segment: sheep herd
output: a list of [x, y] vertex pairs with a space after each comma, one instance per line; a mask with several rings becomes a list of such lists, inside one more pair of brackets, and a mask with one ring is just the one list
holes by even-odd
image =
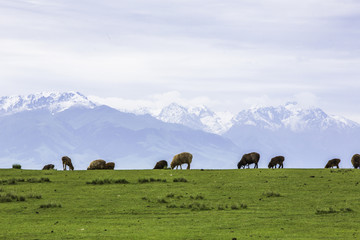
[[[181, 170], [183, 164], [187, 164], [187, 169], [190, 169], [190, 165], [192, 162], [193, 155], [187, 152], [183, 152], [178, 154], [174, 156], [172, 161], [170, 164], [171, 169], [178, 169], [179, 165]], [[238, 169], [245, 168], [246, 166], [250, 169], [250, 164], [254, 164], [254, 168], [258, 168], [258, 163], [260, 159], [260, 154], [256, 152], [252, 152], [243, 155], [241, 159], [237, 165]], [[107, 163], [103, 160], [99, 159], [91, 162], [87, 170], [105, 169], [112, 170], [115, 168], [115, 162], [109, 162]], [[268, 168], [283, 168], [284, 156], [276, 156], [271, 159], [268, 165]], [[74, 170], [71, 160], [67, 155], [62, 157], [63, 170], [66, 170], [67, 165], [70, 170]], [[351, 160], [352, 165], [355, 169], [360, 168], [360, 154], [354, 154]], [[335, 167], [339, 168], [340, 159], [336, 158], [328, 161], [325, 168], [331, 168]], [[153, 169], [164, 169], [168, 168], [168, 164], [166, 160], [159, 160]], [[43, 167], [43, 170], [47, 170], [54, 169], [55, 166], [52, 164], [48, 164]]]

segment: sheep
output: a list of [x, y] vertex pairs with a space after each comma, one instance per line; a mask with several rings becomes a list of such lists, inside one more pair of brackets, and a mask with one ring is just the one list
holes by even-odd
[[354, 154], [351, 160], [351, 162], [353, 166], [355, 169], [360, 168], [360, 154]]
[[335, 167], [339, 168], [339, 164], [341, 160], [337, 158], [329, 160], [325, 167], [326, 168], [331, 168], [337, 166]]
[[188, 164], [187, 169], [190, 169], [190, 165], [192, 161], [193, 156], [192, 154], [187, 152], [183, 152], [183, 153], [178, 154], [174, 156], [172, 161], [170, 165], [172, 170], [173, 169], [176, 167], [177, 170], [179, 165], [182, 170], [182, 164], [186, 163]]
[[48, 164], [44, 166], [42, 170], [47, 170], [54, 169], [55, 166], [52, 164]]
[[106, 162], [103, 160], [100, 159], [92, 161], [87, 169], [88, 170], [103, 169], [105, 169], [106, 165]]
[[168, 167], [168, 164], [166, 160], [161, 160], [159, 161], [158, 161], [153, 169], [163, 169]]
[[114, 170], [115, 166], [115, 163], [113, 162], [109, 162], [105, 164], [105, 169]]
[[260, 154], [255, 152], [250, 152], [252, 153], [244, 154], [242, 157], [237, 166], [239, 170], [242, 166], [244, 169], [247, 164], [249, 169], [250, 168], [250, 164], [254, 163], [255, 164], [254, 168], [258, 168], [258, 162], [260, 158]]
[[69, 166], [69, 169], [74, 170], [74, 168], [72, 164], [71, 159], [67, 156], [63, 156], [62, 158], [63, 170], [66, 170], [66, 166]]
[[285, 159], [284, 156], [275, 156], [277, 157], [273, 157], [269, 163], [268, 166], [268, 168], [273, 168], [275, 167], [276, 169], [276, 165], [279, 165], [279, 168], [283, 168], [283, 163]]

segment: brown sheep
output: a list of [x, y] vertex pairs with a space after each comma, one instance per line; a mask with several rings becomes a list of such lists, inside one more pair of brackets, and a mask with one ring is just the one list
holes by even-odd
[[260, 154], [255, 152], [250, 152], [252, 153], [244, 154], [242, 157], [237, 166], [239, 170], [242, 166], [244, 169], [247, 164], [249, 169], [250, 168], [250, 164], [255, 164], [254, 168], [258, 168], [258, 162], [260, 158]]
[[173, 169], [176, 167], [177, 170], [179, 165], [182, 170], [182, 166], [181, 165], [186, 163], [188, 164], [187, 169], [190, 169], [190, 165], [192, 161], [193, 155], [187, 152], [183, 152], [183, 153], [178, 154], [174, 156], [172, 161], [170, 165], [172, 170]]
[[67, 156], [63, 156], [62, 158], [63, 170], [66, 170], [66, 166], [69, 166], [69, 169], [74, 170], [74, 168], [72, 164], [71, 159]]
[[87, 169], [88, 170], [104, 169], [105, 169], [106, 166], [106, 162], [103, 160], [100, 159], [92, 161]]
[[114, 170], [115, 166], [115, 163], [113, 162], [109, 162], [105, 164], [105, 169]]
[[268, 165], [268, 168], [273, 168], [275, 167], [276, 169], [276, 165], [279, 165], [279, 168], [283, 168], [283, 163], [285, 159], [284, 156], [277, 156], [273, 158], [272, 158]]
[[159, 161], [158, 161], [153, 169], [163, 169], [168, 167], [168, 164], [166, 160], [161, 160]]
[[42, 170], [47, 170], [54, 169], [55, 166], [52, 164], [48, 164], [44, 166]]
[[329, 160], [325, 167], [326, 168], [331, 168], [337, 166], [335, 167], [339, 168], [339, 164], [341, 160], [337, 158], [334, 159], [330, 160]]
[[351, 162], [353, 166], [355, 169], [360, 168], [360, 154], [354, 154], [351, 160]]

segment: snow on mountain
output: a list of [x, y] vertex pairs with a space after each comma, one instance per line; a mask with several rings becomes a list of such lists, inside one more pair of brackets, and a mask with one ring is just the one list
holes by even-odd
[[77, 92], [67, 92], [63, 93], [53, 92], [48, 92], [46, 93], [41, 93], [33, 94], [25, 96], [5, 96], [0, 98], [0, 114], [11, 114], [23, 111], [37, 110], [42, 109], [46, 109], [53, 113], [63, 111], [73, 106], [81, 106], [89, 108], [94, 108], [95, 104], [87, 99], [87, 97]]
[[[9, 168], [14, 163], [19, 163], [24, 168], [41, 169], [44, 164], [54, 163], [57, 169], [61, 169], [61, 157], [66, 154], [72, 158], [75, 169], [86, 169], [90, 161], [101, 158], [107, 161], [115, 161], [117, 169], [151, 169], [158, 160], [165, 159], [170, 161], [175, 154], [185, 151], [191, 152], [194, 156], [192, 168], [230, 168], [235, 165], [239, 154], [237, 146], [227, 139], [221, 136], [189, 128], [183, 125], [163, 122], [149, 115], [138, 115], [122, 112], [107, 106], [94, 106], [79, 95], [68, 94], [60, 94], [64, 97], [54, 97], [47, 99], [26, 97], [21, 100], [14, 101], [12, 107], [7, 108], [7, 114], [0, 114], [0, 127], [2, 131], [0, 135], [0, 168]], [[3, 99], [2, 106], [8, 102]], [[59, 111], [48, 111], [53, 108]], [[80, 101], [73, 101], [80, 97]], [[60, 102], [54, 102], [56, 98]]]
[[354, 122], [338, 116], [331, 116], [327, 114], [319, 108], [302, 108], [292, 101], [283, 106], [273, 107], [259, 107], [241, 111], [232, 119], [233, 125], [247, 125], [270, 130], [288, 129], [294, 132], [299, 132], [307, 130], [321, 130], [332, 129], [340, 131], [349, 128], [359, 127], [360, 125]]
[[303, 108], [294, 103], [289, 103], [283, 106], [273, 107], [260, 107], [242, 111], [233, 118], [233, 126], [222, 135], [228, 138], [236, 144], [245, 152], [255, 151], [259, 152], [264, 160], [258, 165], [265, 167], [270, 158], [279, 155], [284, 155], [286, 159], [285, 165], [293, 167], [299, 167], [303, 168], [314, 167], [324, 167], [327, 161], [333, 158], [342, 158], [341, 167], [351, 167], [350, 159], [353, 154], [359, 152], [360, 140], [358, 136], [360, 133], [360, 125], [344, 118], [333, 116], [327, 114], [319, 108]]
[[172, 103], [161, 110], [159, 114], [155, 116], [158, 119], [165, 122], [181, 124], [192, 128], [201, 130], [213, 133], [220, 134], [226, 131], [230, 126], [231, 121], [229, 121], [230, 117], [229, 118], [230, 113], [215, 113], [205, 106], [199, 106], [186, 108], [176, 103]]

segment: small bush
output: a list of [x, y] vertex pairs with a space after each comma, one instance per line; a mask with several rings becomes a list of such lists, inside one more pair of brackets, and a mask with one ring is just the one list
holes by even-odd
[[240, 206], [242, 209], [246, 209], [247, 207], [247, 205], [242, 203]]
[[174, 204], [169, 204], [171, 205], [167, 205], [167, 208], [176, 208], [178, 207]]
[[316, 210], [316, 214], [330, 214], [337, 213], [337, 211], [331, 207], [330, 208], [323, 210], [318, 209]]
[[10, 193], [6, 193], [8, 194], [0, 195], [0, 202], [5, 202], [20, 201], [24, 201], [26, 200], [24, 196], [18, 196]]
[[139, 181], [137, 182], [142, 183], [157, 182], [166, 182], [166, 179], [156, 179], [152, 178], [148, 179], [144, 178], [142, 178], [137, 180]]
[[48, 204], [44, 204], [40, 205], [40, 208], [60, 208], [63, 206], [61, 204], [49, 203]]
[[197, 200], [203, 200], [204, 198], [204, 196], [200, 195], [198, 195], [194, 198]]
[[14, 169], [21, 169], [21, 165], [19, 164], [13, 164], [12, 167]]
[[167, 199], [161, 198], [163, 199], [158, 199], [157, 202], [160, 203], [169, 203], [165, 200]]
[[225, 207], [222, 205], [218, 205], [217, 209], [220, 210], [225, 210]]
[[191, 195], [190, 198], [190, 199], [203, 200], [204, 198], [205, 197], [199, 194], [195, 196], [195, 197]]
[[26, 197], [36, 199], [40, 199], [43, 197], [40, 195], [30, 194]]
[[194, 211], [199, 210], [211, 210], [211, 208], [204, 204], [201, 204], [197, 202], [195, 202], [190, 204], [189, 203], [188, 208]]
[[280, 193], [270, 192], [266, 192], [268, 193], [263, 193], [264, 196], [269, 197], [279, 197], [282, 195]]
[[329, 214], [342, 213], [346, 213], [353, 212], [353, 209], [349, 208], [341, 208], [340, 210], [336, 210], [331, 207], [327, 208], [329, 209], [318, 209], [316, 210], [316, 214]]
[[141, 183], [146, 183], [150, 182], [149, 179], [143, 178], [142, 179], [138, 179], [138, 182]]
[[342, 208], [341, 207], [340, 212], [345, 212], [343, 213], [349, 212], [353, 212], [353, 209], [349, 208]]
[[13, 179], [4, 180], [0, 180], [1, 183], [4, 184], [13, 185], [18, 183], [19, 182], [24, 182], [24, 179], [19, 179], [11, 178]]
[[169, 198], [174, 198], [175, 196], [175, 194], [173, 193], [168, 194], [166, 197]]
[[238, 204], [232, 204], [231, 207], [232, 210], [238, 210], [239, 208]]
[[107, 184], [128, 184], [129, 182], [125, 179], [121, 179], [115, 180], [111, 179], [107, 179], [99, 180], [101, 179], [96, 179], [89, 182], [86, 182], [86, 184], [100, 185]]
[[37, 183], [50, 182], [50, 179], [48, 178], [43, 178], [39, 179], [33, 178], [29, 178], [31, 179], [27, 179], [26, 182], [33, 183]]
[[117, 179], [119, 180], [115, 180], [114, 183], [119, 184], [128, 184], [129, 182], [125, 179]]
[[232, 204], [231, 207], [232, 210], [246, 209], [247, 207], [247, 205], [242, 203], [240, 205], [238, 204]]
[[184, 178], [175, 178], [174, 180], [173, 178], [173, 182], [189, 182]]

